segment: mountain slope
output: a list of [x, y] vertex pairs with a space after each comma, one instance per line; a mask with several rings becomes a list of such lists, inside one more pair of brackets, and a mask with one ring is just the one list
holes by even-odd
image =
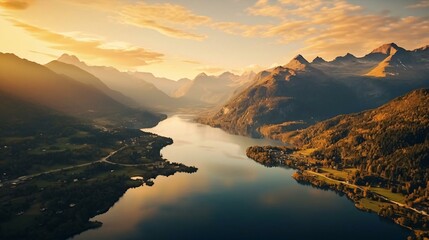
[[[379, 47], [363, 57], [356, 57], [350, 54], [340, 57], [328, 62], [319, 57], [310, 63], [299, 54], [286, 65], [260, 72], [255, 78], [250, 86], [234, 96], [229, 102], [222, 107], [200, 117], [199, 121], [228, 131], [237, 134], [258, 136], [273, 137], [282, 132], [298, 129], [339, 114], [354, 112], [379, 106], [394, 98], [414, 89], [429, 87], [429, 60], [427, 48], [423, 48], [412, 51], [408, 51], [391, 42]], [[364, 74], [389, 60], [396, 63], [393, 70], [401, 70], [400, 75], [388, 75], [376, 78]], [[407, 67], [396, 68], [401, 61]]]
[[363, 57], [364, 60], [371, 61], [378, 61], [378, 62], [382, 61], [387, 57], [394, 54], [399, 51], [407, 51], [403, 48], [398, 46], [397, 44], [393, 43], [387, 43], [389, 44], [384, 44], [375, 49], [368, 54]]
[[181, 79], [177, 81], [172, 80], [170, 79], [158, 77], [154, 76], [152, 73], [142, 72], [129, 72], [130, 75], [134, 77], [138, 78], [144, 81], [152, 84], [160, 90], [167, 94], [167, 95], [172, 96], [175, 91], [182, 86], [191, 81], [190, 79]]
[[[219, 111], [200, 118], [199, 121], [213, 126], [220, 127], [230, 132], [245, 135], [260, 136], [258, 128], [264, 125], [286, 122], [301, 122], [300, 127], [335, 115], [342, 112], [346, 112], [361, 108], [361, 106], [355, 104], [353, 95], [347, 88], [340, 84], [332, 81], [321, 71], [313, 67], [300, 55], [293, 59], [287, 65], [261, 72], [256, 76], [253, 84], [242, 92], [233, 98]], [[337, 99], [342, 99], [342, 101], [337, 101]]]
[[418, 186], [425, 187], [429, 178], [429, 89], [419, 89], [397, 98], [378, 108], [359, 113], [339, 116], [316, 124], [304, 130], [287, 133], [282, 136], [284, 141], [290, 142], [304, 149], [312, 149], [312, 156], [319, 160], [327, 160], [339, 167], [354, 167], [360, 170], [360, 178], [372, 176], [377, 178], [381, 181], [394, 182], [403, 186], [404, 192], [409, 195]]
[[179, 102], [171, 98], [166, 94], [158, 89], [152, 84], [146, 82], [138, 78], [132, 76], [125, 72], [121, 72], [113, 67], [95, 66], [89, 66], [83, 62], [80, 61], [77, 57], [64, 54], [58, 59], [58, 61], [74, 65], [92, 74], [104, 82], [107, 86], [113, 90], [118, 91], [124, 95], [130, 97], [141, 106], [151, 109], [162, 110], [169, 110], [177, 108]]
[[131, 99], [116, 91], [112, 90], [99, 79], [93, 75], [85, 71], [74, 65], [65, 63], [55, 60], [45, 65], [47, 67], [51, 70], [59, 74], [62, 74], [85, 84], [91, 85], [117, 101], [118, 101], [129, 106], [137, 106], [137, 104]]
[[195, 101], [199, 101], [207, 104], [211, 104], [215, 105], [229, 98], [235, 88], [233, 85], [235, 79], [238, 79], [239, 76], [235, 75], [231, 73], [224, 73], [218, 76], [209, 76], [205, 73], [201, 73], [192, 80], [179, 88], [174, 92], [173, 96]]
[[[414, 143], [423, 143], [429, 136], [429, 89], [419, 89], [411, 92], [404, 96], [397, 98], [378, 108], [358, 113], [338, 116], [316, 124], [306, 129], [285, 134], [289, 136], [286, 140], [291, 141], [299, 146], [312, 147], [323, 149], [337, 148], [340, 146], [356, 149], [351, 152], [338, 151], [339, 153], [350, 154], [367, 149], [365, 145], [375, 145], [379, 146], [378, 153], [374, 152], [365, 154], [369, 157], [381, 156], [395, 151], [405, 144]], [[405, 142], [398, 139], [405, 136], [407, 138]]]
[[217, 76], [210, 76], [204, 73], [199, 74], [194, 80], [188, 82], [176, 90], [173, 95], [178, 98], [187, 99], [193, 101], [198, 101], [207, 104], [214, 105], [218, 105], [223, 103], [229, 99], [233, 95], [234, 91], [245, 85], [252, 80], [254, 74], [250, 72], [246, 73], [242, 76], [239, 76], [229, 72], [225, 72]]
[[398, 77], [417, 78], [424, 72], [428, 73], [427, 66], [423, 60], [424, 59], [419, 58], [416, 52], [408, 51], [404, 49], [396, 49], [390, 52], [389, 50], [390, 54], [374, 68], [369, 71], [366, 75], [368, 76], [380, 78], [389, 77]]
[[317, 68], [334, 77], [366, 76], [381, 78], [390, 78], [402, 74], [402, 77], [414, 78], [423, 72], [427, 72], [422, 66], [422, 62], [424, 49], [417, 49], [413, 51], [408, 51], [394, 43], [387, 43], [376, 48], [369, 53], [362, 57], [356, 57], [349, 53], [344, 56], [337, 57], [332, 61], [328, 62], [318, 57], [312, 63], [313, 67]]
[[6, 93], [26, 101], [44, 106], [69, 115], [91, 119], [102, 119], [112, 124], [138, 124], [144, 126], [152, 126], [158, 122], [163, 116], [145, 111], [138, 111], [125, 106], [106, 95], [94, 87], [77, 81], [66, 76], [57, 74], [42, 65], [19, 58], [12, 54], [6, 54], [0, 53], [0, 90]]
[[46, 131], [53, 126], [54, 121], [65, 125], [70, 124], [77, 123], [78, 121], [54, 111], [54, 110], [38, 105], [32, 104], [2, 91], [0, 91], [0, 130], [2, 137], [15, 136], [20, 136], [21, 132], [30, 136], [40, 132]]
[[416, 231], [416, 235], [428, 236], [429, 206], [429, 89], [418, 89], [395, 99], [378, 108], [354, 114], [341, 115], [319, 123], [300, 131], [286, 132], [280, 133], [277, 137], [285, 142], [291, 143], [295, 146], [266, 146], [262, 147], [256, 146], [247, 149], [247, 155], [259, 162], [270, 166], [285, 165], [300, 170], [292, 176], [299, 182], [326, 189], [331, 189], [345, 194], [354, 202], [356, 207], [368, 211], [374, 211], [380, 216], [389, 218], [396, 223]]

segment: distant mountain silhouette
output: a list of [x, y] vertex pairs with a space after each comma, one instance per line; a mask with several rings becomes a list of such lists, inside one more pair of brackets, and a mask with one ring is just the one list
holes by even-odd
[[311, 62], [314, 64], [320, 64], [328, 62], [322, 58], [318, 56]]
[[111, 89], [119, 92], [126, 96], [131, 98], [141, 106], [151, 109], [158, 110], [169, 110], [177, 108], [180, 104], [177, 100], [173, 99], [153, 85], [129, 74], [125, 72], [121, 72], [113, 67], [99, 66], [90, 66], [80, 60], [75, 56], [71, 56], [67, 54], [63, 54], [58, 60], [58, 61], [74, 65], [90, 73], [98, 78]]
[[[361, 108], [354, 103], [355, 99], [352, 92], [344, 86], [336, 82], [330, 80], [328, 76], [321, 71], [311, 66], [309, 62], [299, 54], [286, 65], [260, 72], [255, 78], [252, 85], [234, 97], [219, 111], [208, 116], [200, 118], [201, 122], [222, 128], [234, 133], [245, 135], [260, 136], [258, 129], [263, 125], [289, 121], [294, 122], [303, 120], [302, 124], [307, 125], [334, 115], [355, 110]], [[342, 102], [337, 100], [342, 98]]]
[[[237, 94], [221, 108], [200, 116], [199, 121], [237, 134], [257, 136], [267, 135], [267, 130], [271, 125], [290, 130], [299, 129], [314, 123], [336, 115], [377, 107], [384, 103], [413, 89], [424, 87], [429, 87], [429, 72], [428, 49], [424, 48], [408, 51], [392, 43], [378, 47], [363, 57], [356, 57], [350, 54], [336, 58], [332, 61], [328, 62], [319, 57], [310, 64], [303, 56], [298, 55], [287, 64], [260, 72], [255, 77], [251, 85]], [[382, 74], [367, 74], [372, 73], [384, 73]]]
[[103, 122], [107, 124], [122, 125], [129, 125], [152, 126], [164, 117], [163, 116], [146, 111], [135, 110], [118, 102], [98, 89], [93, 85], [86, 84], [64, 75], [57, 74], [46, 67], [38, 64], [18, 57], [12, 54], [6, 54], [0, 53], [0, 91], [30, 103], [47, 107], [62, 113], [73, 116], [93, 120], [99, 120], [104, 119]]
[[154, 76], [152, 73], [144, 72], [129, 72], [129, 74], [146, 82], [150, 83], [154, 85], [160, 90], [167, 94], [167, 95], [172, 96], [175, 91], [182, 86], [190, 82], [192, 80], [185, 78], [181, 79], [177, 81], [172, 80], [167, 78], [163, 78]]
[[233, 94], [235, 90], [248, 83], [252, 79], [249, 75], [254, 76], [250, 72], [240, 76], [229, 72], [225, 72], [220, 75], [216, 76], [210, 76], [204, 73], [199, 74], [191, 81], [187, 82], [176, 90], [173, 94], [174, 97], [186, 99], [193, 101], [197, 101], [208, 104], [215, 105], [223, 103], [229, 99]]
[[395, 44], [391, 44], [387, 46], [384, 45], [385, 48], [380, 50], [388, 56], [383, 60], [374, 68], [369, 71], [366, 75], [369, 76], [381, 78], [388, 77], [408, 77], [415, 78], [419, 76], [423, 71], [429, 72], [428, 68], [429, 64], [419, 55], [420, 51], [408, 51], [404, 49], [399, 47]]
[[45, 65], [47, 67], [51, 70], [59, 74], [62, 74], [80, 82], [93, 86], [107, 95], [120, 102], [129, 106], [138, 107], [137, 103], [130, 98], [124, 95], [119, 92], [113, 90], [108, 87], [99, 79], [93, 75], [89, 73], [74, 65], [65, 63], [55, 60]]

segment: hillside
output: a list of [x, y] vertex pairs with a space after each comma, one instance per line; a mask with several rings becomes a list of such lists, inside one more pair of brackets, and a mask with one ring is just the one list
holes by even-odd
[[22, 59], [12, 54], [2, 54], [0, 56], [0, 90], [10, 95], [31, 103], [44, 106], [63, 113], [72, 116], [94, 120], [101, 124], [127, 125], [144, 126], [154, 126], [164, 117], [147, 111], [141, 111], [132, 109], [116, 101], [94, 87], [75, 80], [64, 75], [60, 75], [39, 64]]
[[[361, 108], [356, 102], [353, 93], [343, 85], [333, 81], [325, 74], [319, 70], [311, 66], [303, 57], [299, 55], [286, 65], [260, 72], [255, 78], [252, 85], [232, 98], [221, 110], [208, 116], [201, 117], [198, 121], [214, 126], [219, 127], [233, 133], [245, 135], [260, 136], [258, 129], [263, 125], [280, 123], [285, 122], [301, 122], [300, 127], [331, 117], [339, 113], [349, 112]], [[337, 99], [342, 99], [342, 101], [337, 101]]]
[[[223, 106], [199, 117], [198, 121], [212, 126], [219, 127], [232, 133], [244, 135], [274, 137], [278, 133], [299, 129], [336, 115], [360, 111], [377, 107], [409, 91], [419, 88], [429, 87], [429, 73], [427, 47], [410, 51], [404, 49], [393, 43], [380, 46], [361, 58], [350, 54], [338, 57], [331, 61], [326, 61], [319, 57], [309, 63], [303, 56], [299, 55], [291, 60], [288, 64], [260, 72], [254, 79], [251, 85], [236, 94]], [[375, 72], [383, 74], [367, 74]]]
[[56, 73], [61, 74], [83, 83], [94, 87], [101, 91], [115, 100], [124, 104], [130, 106], [136, 107], [138, 105], [133, 100], [120, 93], [121, 92], [114, 91], [108, 87], [99, 79], [93, 75], [85, 71], [74, 65], [65, 63], [55, 60], [44, 65]]
[[171, 97], [172, 97], [174, 92], [179, 88], [184, 85], [190, 82], [191, 80], [186, 78], [175, 81], [170, 79], [159, 77], [154, 76], [152, 73], [142, 72], [129, 72], [129, 74], [146, 82], [152, 84], [160, 90], [162, 91]]
[[174, 97], [186, 99], [192, 101], [200, 102], [205, 104], [216, 105], [225, 103], [233, 94], [235, 90], [239, 88], [252, 80], [248, 73], [247, 75], [239, 76], [229, 72], [226, 72], [217, 76], [210, 76], [204, 73], [199, 74], [191, 81], [187, 82], [176, 90], [173, 94]]
[[358, 113], [338, 116], [316, 124], [303, 130], [281, 133], [276, 136], [283, 141], [293, 144], [293, 147], [255, 146], [247, 149], [247, 155], [260, 163], [270, 166], [285, 165], [300, 170], [293, 175], [296, 181], [315, 186], [320, 188], [329, 189], [346, 194], [348, 198], [355, 202], [355, 206], [366, 211], [372, 211], [384, 217], [390, 218], [396, 223], [416, 231], [416, 235], [428, 236], [429, 207], [429, 89], [419, 89], [397, 98], [378, 108]]
[[319, 160], [327, 159], [332, 166], [345, 167], [354, 167], [359, 169], [361, 173], [360, 177], [371, 176], [377, 177], [381, 181], [401, 183], [402, 188], [407, 194], [411, 194], [413, 190], [420, 186], [425, 187], [429, 178], [429, 89], [420, 89], [395, 99], [379, 108], [359, 113], [339, 116], [316, 124], [304, 130], [287, 133], [282, 136], [282, 140], [293, 143], [301, 148], [312, 149], [311, 156]]
[[90, 66], [80, 60], [75, 56], [64, 54], [59, 58], [57, 59], [58, 61], [74, 65], [90, 73], [98, 78], [111, 89], [119, 92], [126, 96], [131, 98], [138, 104], [148, 109], [152, 109], [162, 111], [175, 109], [181, 104], [177, 100], [170, 98], [168, 95], [161, 91], [152, 84], [146, 82], [138, 78], [132, 76], [125, 72], [121, 72], [113, 67], [97, 66]]
[[[100, 227], [102, 223], [98, 221], [92, 221], [93, 217], [105, 212], [117, 202], [127, 189], [140, 186], [148, 179], [155, 178], [159, 175], [168, 176], [177, 172], [196, 172], [195, 168], [165, 161], [160, 153], [161, 148], [172, 143], [172, 139], [144, 132], [137, 129], [94, 127], [91, 122], [70, 117], [42, 106], [24, 101], [17, 97], [0, 91], [0, 168], [2, 172], [0, 179], [0, 239], [66, 239], [86, 230]], [[132, 159], [134, 164], [132, 167], [125, 164], [105, 162], [105, 160], [117, 152], [121, 161]], [[134, 174], [145, 177], [147, 179], [134, 181], [130, 179]], [[160, 164], [164, 165], [162, 169], [153, 169]], [[146, 146], [152, 146], [149, 150]]]
[[[76, 146], [72, 144], [67, 146], [65, 144], [55, 143], [61, 138], [73, 136], [79, 132], [86, 131], [100, 131], [89, 126], [89, 124], [71, 117], [62, 114], [51, 109], [24, 101], [19, 98], [0, 91], [0, 142], [3, 147], [0, 151], [0, 167], [4, 173], [7, 173], [7, 178], [20, 176], [33, 171], [39, 166], [58, 164], [62, 162], [66, 162], [73, 157], [59, 154], [61, 150], [67, 151]], [[44, 153], [49, 154], [49, 150], [46, 146], [56, 146], [57, 158], [46, 157], [42, 162], [40, 158], [43, 149], [46, 149]], [[31, 152], [27, 149], [33, 149]]]
[[31, 135], [38, 133], [40, 131], [44, 131], [53, 128], [53, 122], [57, 122], [66, 125], [72, 125], [78, 123], [78, 121], [70, 117], [65, 116], [48, 108], [39, 105], [35, 105], [24, 101], [18, 98], [0, 91], [0, 129], [2, 137], [14, 136], [16, 135], [22, 137], [20, 133]]
[[369, 76], [380, 78], [389, 76], [394, 77], [402, 77], [415, 78], [421, 76], [421, 72], [428, 72], [427, 68], [428, 64], [414, 52], [403, 50], [405, 49], [399, 49], [395, 51], [390, 51], [390, 55], [389, 55], [375, 67], [369, 71], [366, 75]]

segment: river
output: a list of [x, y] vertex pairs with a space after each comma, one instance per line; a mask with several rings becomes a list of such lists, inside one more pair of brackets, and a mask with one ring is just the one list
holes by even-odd
[[128, 190], [120, 200], [107, 212], [92, 219], [104, 222], [101, 228], [87, 231], [73, 238], [81, 240], [92, 239], [269, 239], [273, 238], [294, 239], [406, 239], [408, 231], [386, 220], [380, 218], [375, 214], [362, 212], [355, 208], [353, 203], [346, 198], [331, 191], [325, 191], [297, 183], [291, 176], [295, 170], [279, 168], [267, 168], [245, 157], [246, 147], [253, 145], [276, 144], [272, 141], [232, 135], [218, 129], [192, 122], [192, 116], [182, 115], [173, 115], [155, 127], [144, 130], [173, 138], [174, 144], [162, 149], [162, 155], [170, 161], [177, 162], [198, 167], [198, 171], [193, 174], [179, 173], [169, 177], [158, 177], [152, 187], [145, 186]]

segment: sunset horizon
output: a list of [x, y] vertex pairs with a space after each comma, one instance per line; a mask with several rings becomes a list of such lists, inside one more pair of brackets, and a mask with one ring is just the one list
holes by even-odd
[[51, 2], [40, 0], [26, 0], [12, 1], [2, 0], [0, 4], [2, 40], [1, 39], [2, 52], [10, 52], [37, 62], [43, 64], [56, 59], [64, 53], [75, 55], [80, 59], [90, 65], [112, 66], [123, 71], [137, 71], [150, 72], [158, 76], [178, 80], [182, 78], [193, 78], [203, 71], [213, 76], [228, 71], [239, 74], [245, 71], [257, 71], [288, 63], [295, 55], [302, 54], [309, 62], [317, 56], [329, 61], [349, 53], [359, 57], [364, 55], [369, 50], [384, 44], [393, 42], [406, 49], [414, 49], [426, 46], [429, 41], [427, 9], [429, 4], [425, 1], [392, 1], [387, 4], [369, 1], [311, 1], [311, 5], [304, 1], [239, 1], [195, 2], [183, 0], [175, 2], [161, 1], [93, 1], [89, 3], [77, 0], [68, 0]]

